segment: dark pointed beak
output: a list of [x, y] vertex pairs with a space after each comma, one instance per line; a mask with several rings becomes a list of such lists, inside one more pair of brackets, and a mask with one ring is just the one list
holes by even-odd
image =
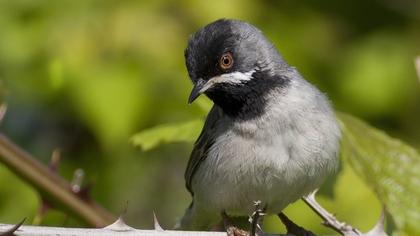
[[196, 83], [193, 88], [191, 92], [188, 100], [188, 104], [190, 104], [200, 96], [203, 91], [201, 91], [206, 83], [206, 81], [200, 78]]

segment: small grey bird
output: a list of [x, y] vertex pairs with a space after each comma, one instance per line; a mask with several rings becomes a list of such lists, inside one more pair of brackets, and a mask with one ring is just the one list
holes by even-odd
[[297, 70], [286, 63], [275, 48], [257, 28], [245, 22], [234, 20], [221, 19], [209, 24], [191, 36], [185, 51], [186, 66], [194, 87], [189, 98], [191, 104], [200, 94], [204, 94], [215, 103], [208, 115], [203, 129], [194, 146], [185, 174], [186, 186], [194, 199], [180, 222], [180, 228], [186, 230], [206, 230], [220, 222], [222, 215], [237, 216], [249, 216], [254, 210], [254, 201], [260, 201], [267, 214], [279, 214], [289, 204], [308, 194], [320, 186], [329, 174], [335, 171], [338, 161], [340, 130], [328, 99], [319, 90], [303, 79]]

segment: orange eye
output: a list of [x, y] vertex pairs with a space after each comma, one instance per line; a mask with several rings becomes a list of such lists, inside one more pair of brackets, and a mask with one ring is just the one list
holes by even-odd
[[219, 62], [219, 65], [221, 69], [226, 70], [230, 69], [233, 65], [233, 58], [231, 53], [226, 53], [222, 55]]

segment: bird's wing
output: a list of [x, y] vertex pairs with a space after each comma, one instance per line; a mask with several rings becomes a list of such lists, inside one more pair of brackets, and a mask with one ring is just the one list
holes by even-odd
[[203, 128], [200, 135], [195, 143], [189, 160], [187, 166], [185, 174], [186, 187], [193, 196], [192, 185], [192, 180], [193, 176], [199, 167], [199, 166], [207, 156], [210, 148], [214, 144], [216, 124], [220, 117], [221, 117], [221, 113], [217, 107], [213, 106], [207, 117]]

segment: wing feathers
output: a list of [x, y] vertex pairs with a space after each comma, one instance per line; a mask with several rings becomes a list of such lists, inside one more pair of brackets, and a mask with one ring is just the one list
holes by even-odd
[[202, 162], [207, 158], [208, 151], [214, 142], [215, 136], [215, 132], [216, 124], [221, 116], [221, 112], [217, 108], [216, 106], [213, 106], [207, 117], [203, 128], [201, 133], [196, 141], [188, 162], [187, 167], [185, 174], [186, 187], [193, 196], [192, 183], [192, 178]]

